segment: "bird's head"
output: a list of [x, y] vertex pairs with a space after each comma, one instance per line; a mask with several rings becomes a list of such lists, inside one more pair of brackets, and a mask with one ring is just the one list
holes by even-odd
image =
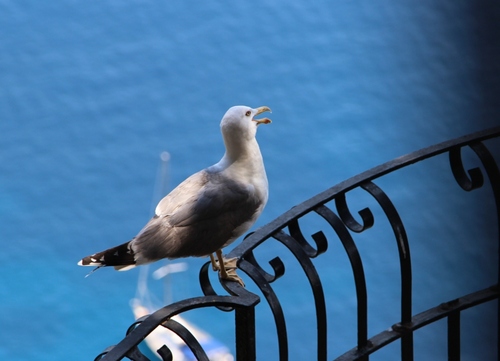
[[221, 130], [225, 138], [227, 136], [231, 137], [233, 136], [242, 137], [249, 139], [255, 137], [257, 126], [261, 124], [267, 124], [272, 123], [270, 119], [265, 117], [265, 118], [256, 119], [255, 117], [262, 113], [269, 111], [271, 112], [270, 108], [266, 106], [262, 106], [257, 108], [251, 108], [247, 106], [234, 106], [227, 111], [221, 121]]

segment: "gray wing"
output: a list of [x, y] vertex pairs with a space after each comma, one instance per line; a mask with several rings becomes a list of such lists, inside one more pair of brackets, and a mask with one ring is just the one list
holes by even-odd
[[171, 258], [209, 255], [232, 241], [246, 231], [256, 219], [258, 210], [263, 208], [263, 199], [255, 191], [253, 185], [246, 185], [225, 177], [219, 173], [210, 173], [205, 170], [195, 174], [187, 179], [163, 199], [159, 203], [156, 209], [156, 215], [144, 228], [134, 240], [134, 252], [148, 261], [167, 257]]
[[206, 172], [202, 174], [203, 181], [199, 183], [203, 185], [189, 201], [182, 204], [169, 218], [169, 222], [172, 226], [181, 227], [186, 227], [201, 222], [222, 218], [226, 221], [235, 226], [235, 227], [244, 222], [249, 218], [245, 210], [251, 209], [254, 211], [259, 201], [253, 193], [254, 187], [251, 185], [245, 185], [223, 176], [219, 173], [210, 173]]

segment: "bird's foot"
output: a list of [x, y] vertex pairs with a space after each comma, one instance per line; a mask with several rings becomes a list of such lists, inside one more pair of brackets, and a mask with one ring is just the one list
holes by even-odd
[[223, 258], [223, 268], [221, 268], [220, 273], [221, 278], [224, 279], [240, 283], [241, 287], [245, 287], [245, 285], [242, 279], [237, 275], [236, 270], [237, 269], [236, 264], [238, 260], [238, 258], [231, 258], [229, 259]]
[[[216, 259], [211, 255], [212, 267], [214, 271], [219, 271], [221, 280], [222, 279], [238, 282], [244, 287], [246, 287], [242, 279], [237, 275], [236, 270], [237, 269], [236, 264], [239, 258], [232, 258], [226, 259], [220, 254]], [[220, 265], [220, 261], [222, 258], [222, 268]]]

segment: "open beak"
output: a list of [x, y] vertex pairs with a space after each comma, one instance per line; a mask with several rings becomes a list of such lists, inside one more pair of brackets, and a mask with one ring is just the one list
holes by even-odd
[[[262, 106], [255, 109], [257, 110], [257, 111], [255, 115], [256, 116], [265, 112], [272, 112], [270, 108], [266, 106]], [[262, 118], [260, 119], [253, 119], [257, 124], [258, 125], [263, 124], [267, 124], [271, 123], [271, 119], [267, 118]]]

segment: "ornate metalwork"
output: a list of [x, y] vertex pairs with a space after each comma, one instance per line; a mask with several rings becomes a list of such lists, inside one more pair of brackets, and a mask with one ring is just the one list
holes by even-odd
[[[308, 281], [314, 302], [316, 318], [317, 359], [321, 361], [327, 360], [327, 307], [321, 278], [312, 260], [326, 252], [329, 242], [323, 231], [316, 232], [308, 239], [300, 227], [305, 215], [317, 215], [331, 227], [345, 250], [353, 273], [357, 303], [357, 345], [335, 360], [369, 360], [369, 355], [396, 340], [401, 340], [401, 360], [413, 361], [413, 331], [444, 318], [448, 320], [448, 358], [455, 360], [460, 358], [460, 311], [496, 299], [500, 305], [498, 280], [495, 285], [447, 302], [415, 315], [412, 311], [412, 275], [410, 243], [402, 220], [390, 198], [374, 181], [396, 170], [441, 154], [448, 154], [452, 173], [460, 187], [468, 192], [484, 186], [485, 179], [489, 180], [497, 210], [497, 227], [500, 227], [500, 173], [495, 159], [484, 144], [486, 140], [500, 137], [500, 126], [432, 146], [398, 158], [367, 171], [330, 188], [286, 212], [275, 220], [252, 233], [227, 256], [239, 258], [238, 266], [258, 287], [273, 315], [276, 328], [279, 359], [284, 361], [289, 359], [289, 351], [287, 325], [281, 304], [272, 284], [285, 274], [285, 262], [277, 256], [267, 262], [271, 268], [271, 273], [265, 270], [258, 261], [254, 251], [265, 242], [276, 241], [285, 246], [298, 262]], [[261, 297], [248, 291], [235, 282], [220, 281], [228, 295], [217, 295], [208, 278], [209, 262], [200, 269], [200, 280], [203, 296], [182, 301], [167, 306], [150, 315], [137, 320], [129, 329], [126, 336], [118, 345], [108, 348], [94, 359], [103, 361], [120, 360], [126, 357], [135, 361], [149, 360], [136, 348], [142, 340], [157, 327], [166, 327], [181, 337], [200, 361], [209, 359], [197, 340], [185, 327], [170, 318], [175, 315], [195, 308], [216, 307], [225, 312], [234, 312], [236, 324], [236, 357], [238, 361], [256, 360], [255, 327], [255, 313]], [[400, 321], [387, 330], [368, 339], [368, 322], [367, 289], [362, 259], [352, 235], [364, 232], [374, 225], [375, 219], [372, 211], [367, 207], [358, 212], [360, 222], [351, 214], [345, 195], [355, 189], [361, 189], [374, 199], [380, 207], [391, 226], [399, 257], [399, 269], [401, 277], [401, 310]], [[486, 174], [478, 167], [465, 171], [461, 150], [466, 147], [471, 148], [478, 158]], [[163, 360], [172, 360], [172, 353], [164, 346], [158, 352]], [[500, 248], [500, 228], [498, 242]]]

